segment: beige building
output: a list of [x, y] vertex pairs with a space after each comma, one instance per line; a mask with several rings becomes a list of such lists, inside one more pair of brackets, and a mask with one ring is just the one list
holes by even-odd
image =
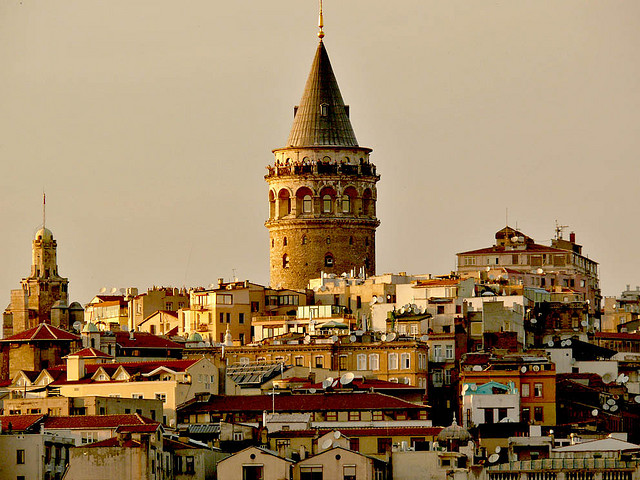
[[189, 292], [185, 288], [180, 289], [171, 287], [158, 287], [154, 286], [145, 293], [139, 294], [132, 296], [133, 308], [133, 317], [136, 328], [146, 319], [157, 311], [174, 312], [188, 307], [190, 298]]
[[281, 457], [275, 452], [262, 447], [249, 447], [219, 462], [217, 472], [218, 480], [290, 480], [292, 467], [294, 462], [290, 459]]
[[320, 479], [351, 479], [374, 480], [384, 480], [386, 476], [387, 465], [384, 461], [355, 452], [340, 446], [337, 446], [326, 450], [312, 457], [302, 460], [295, 465], [293, 477], [294, 480]]
[[375, 272], [375, 231], [380, 222], [376, 216], [377, 183], [379, 176], [369, 158], [372, 149], [359, 146], [349, 119], [349, 108], [344, 103], [324, 45], [320, 40], [300, 104], [294, 108], [294, 120], [286, 146], [274, 150], [274, 164], [267, 167], [269, 217], [265, 224], [269, 230], [270, 252], [270, 283], [273, 288], [306, 289], [310, 279], [318, 277], [323, 272], [338, 274], [355, 270], [372, 276]]
[[49, 433], [15, 433], [0, 435], [0, 455], [3, 459], [0, 463], [0, 479], [14, 480], [41, 479], [60, 479], [67, 468], [70, 450], [73, 445], [72, 439]]
[[139, 323], [136, 324], [138, 330], [158, 335], [167, 335], [171, 332], [178, 332], [180, 324], [178, 312], [159, 310], [151, 314]]

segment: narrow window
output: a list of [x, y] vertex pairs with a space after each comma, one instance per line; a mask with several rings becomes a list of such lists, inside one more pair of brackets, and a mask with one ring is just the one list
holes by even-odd
[[309, 195], [305, 195], [303, 198], [303, 213], [311, 213], [312, 211], [312, 197]]
[[328, 116], [328, 104], [321, 104], [320, 107], [320, 112], [321, 116], [325, 117]]
[[322, 197], [323, 205], [323, 213], [331, 213], [332, 199], [330, 195], [325, 195]]
[[289, 257], [286, 253], [283, 257], [283, 263], [282, 261], [283, 267], [284, 269], [289, 268]]
[[307, 243], [307, 239], [306, 235], [303, 235], [302, 238], [302, 245], [306, 245]]
[[287, 237], [284, 237], [283, 240], [283, 246], [287, 246]]
[[333, 267], [334, 265], [334, 259], [331, 254], [327, 254], [325, 257], [325, 266], [328, 267]]

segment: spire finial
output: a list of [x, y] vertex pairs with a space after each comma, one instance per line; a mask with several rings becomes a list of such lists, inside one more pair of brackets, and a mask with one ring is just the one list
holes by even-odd
[[324, 36], [323, 27], [323, 15], [322, 0], [319, 0], [319, 9], [318, 28], [319, 26], [318, 36], [321, 40]]
[[42, 226], [43, 230], [45, 228], [46, 220], [46, 197], [44, 189], [43, 190], [43, 222]]

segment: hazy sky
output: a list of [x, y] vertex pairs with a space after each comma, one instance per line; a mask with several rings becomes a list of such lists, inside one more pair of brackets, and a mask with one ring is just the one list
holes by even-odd
[[[7, 0], [0, 2], [0, 216], [0, 300], [9, 303], [9, 293], [29, 271], [31, 240], [41, 221], [41, 191], [47, 191], [47, 222], [58, 242], [59, 273], [70, 278], [72, 299], [85, 303], [102, 287], [207, 285], [224, 276], [268, 283], [267, 186], [263, 178], [273, 148], [284, 146], [316, 47], [317, 4], [314, 0], [232, 1], [192, 0]], [[455, 1], [451, 0], [325, 0], [325, 42], [360, 144], [374, 149], [372, 159], [379, 171], [377, 255], [378, 272], [447, 273], [455, 267], [455, 252], [493, 245], [495, 232], [504, 226], [507, 207], [510, 223], [543, 244], [553, 237], [555, 219], [573, 229], [589, 257], [599, 262], [603, 294], [616, 295], [628, 284], [640, 284], [640, 258], [637, 254], [640, 141], [640, 1], [548, 0]]]

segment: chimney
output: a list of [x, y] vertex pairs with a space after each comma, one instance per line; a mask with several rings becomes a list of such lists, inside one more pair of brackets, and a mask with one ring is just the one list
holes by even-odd
[[67, 381], [75, 381], [79, 380], [85, 376], [85, 370], [84, 359], [77, 355], [69, 355], [67, 358]]
[[576, 241], [576, 237], [575, 232], [570, 232], [570, 241], [571, 243], [575, 243]]
[[218, 288], [221, 288], [224, 282], [224, 279], [222, 278], [218, 278]]

